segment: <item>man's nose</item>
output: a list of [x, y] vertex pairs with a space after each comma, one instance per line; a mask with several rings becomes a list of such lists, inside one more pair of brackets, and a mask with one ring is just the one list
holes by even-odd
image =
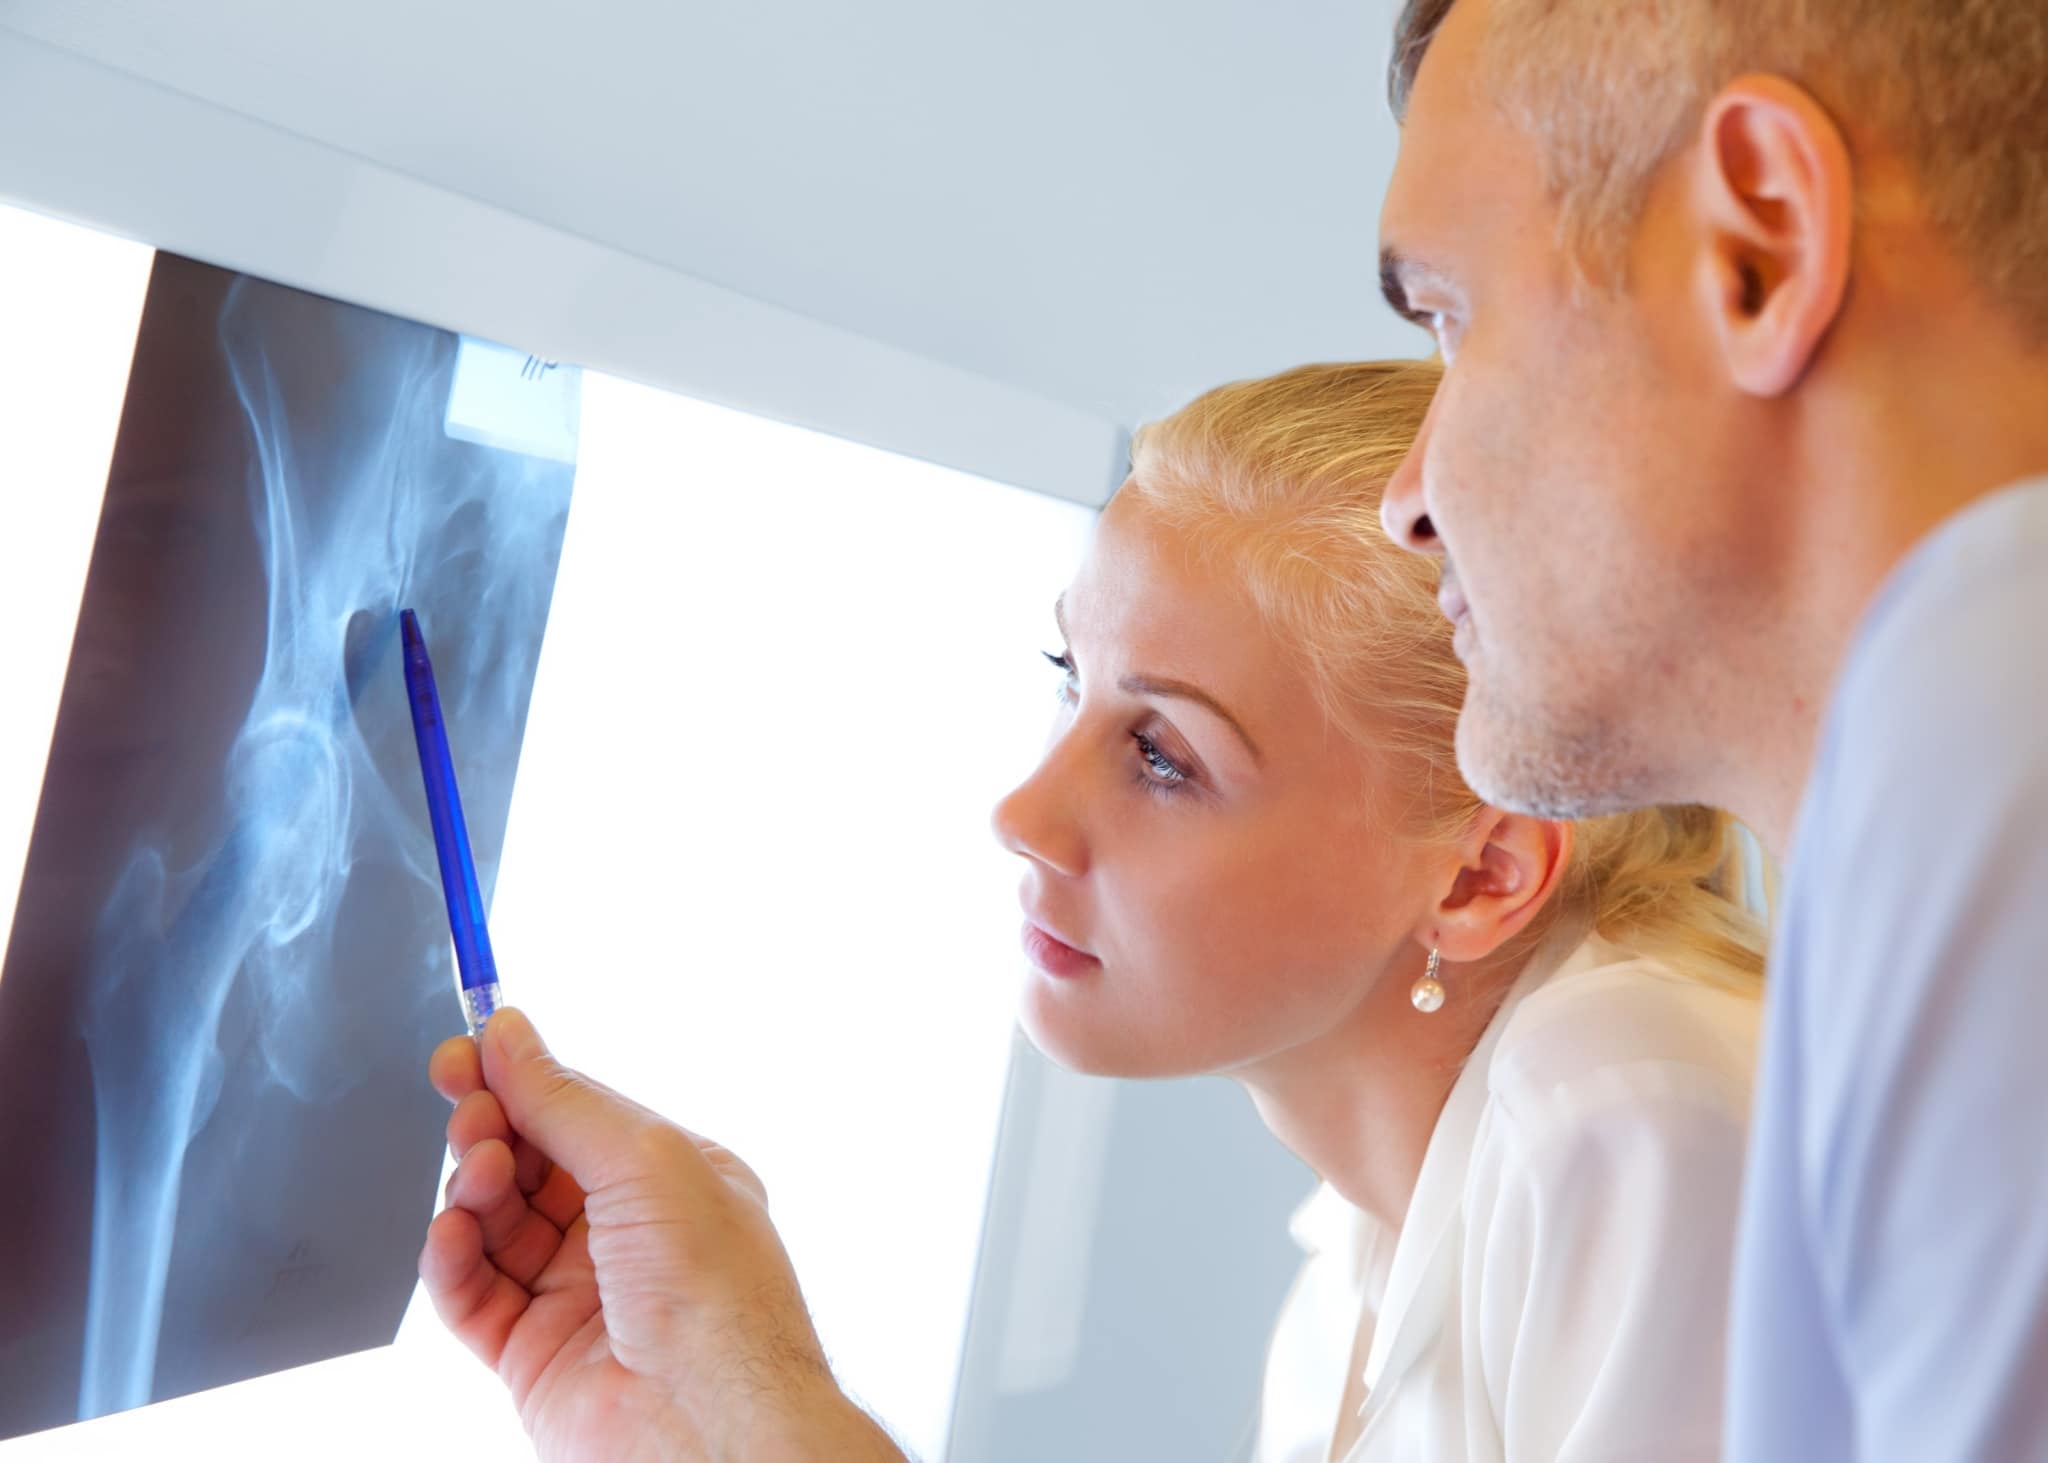
[[1381, 517], [1384, 530], [1396, 544], [1413, 552], [1433, 557], [1442, 557], [1443, 547], [1426, 509], [1423, 491], [1423, 462], [1430, 439], [1435, 410], [1433, 406], [1406, 456], [1386, 487], [1381, 504]]

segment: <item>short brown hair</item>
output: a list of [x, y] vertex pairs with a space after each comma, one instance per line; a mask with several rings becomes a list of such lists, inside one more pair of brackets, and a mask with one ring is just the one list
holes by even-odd
[[[1489, 84], [1511, 120], [1540, 141], [1572, 244], [1606, 265], [1616, 262], [1659, 167], [1685, 139], [1716, 90], [1741, 74], [1767, 71], [1805, 86], [1857, 142], [1857, 129], [1882, 138], [1913, 166], [1935, 227], [1951, 240], [1993, 296], [2042, 337], [2048, 337], [2048, 4], [2041, 0], [1498, 0], [1484, 55]], [[1407, 0], [1397, 22], [1389, 89], [1397, 116], [1404, 116], [1423, 57], [1457, 0]]]
[[1388, 79], [1389, 97], [1395, 117], [1404, 121], [1417, 74], [1424, 56], [1456, 0], [1406, 0], [1396, 23], [1395, 38]]

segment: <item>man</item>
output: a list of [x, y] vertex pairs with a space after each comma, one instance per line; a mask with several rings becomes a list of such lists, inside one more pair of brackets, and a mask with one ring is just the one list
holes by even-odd
[[1569, 818], [1661, 801], [1729, 806], [1790, 861], [1772, 980], [1733, 1313], [1727, 1455], [1737, 1459], [2048, 1459], [2048, 754], [2048, 16], [2042, 0], [1411, 0], [1401, 20], [1394, 87], [1405, 143], [1382, 219], [1385, 288], [1395, 307], [1435, 331], [1448, 369], [1427, 427], [1386, 501], [1389, 531], [1444, 562], [1443, 602], [1471, 677], [1458, 746], [1465, 775], [1489, 802]]
[[[1389, 296], [1438, 335], [1448, 373], [1423, 438], [1387, 503], [1390, 530], [1446, 562], [1444, 598], [1471, 673], [1460, 760], [1482, 796], [1554, 817], [1687, 799], [1733, 807], [1789, 859], [1736, 1298], [1728, 1456], [1741, 1460], [2048, 1458], [2048, 971], [2048, 567], [2048, 457], [2048, 6], [2034, 0], [1416, 0], [1403, 15], [1395, 89], [1407, 136], [1383, 222]], [[504, 1375], [546, 1456], [872, 1459], [900, 1456], [833, 1384], [752, 1178], [737, 1162], [555, 1064], [516, 1012], [436, 1058], [461, 1164], [421, 1262], [443, 1317]]]

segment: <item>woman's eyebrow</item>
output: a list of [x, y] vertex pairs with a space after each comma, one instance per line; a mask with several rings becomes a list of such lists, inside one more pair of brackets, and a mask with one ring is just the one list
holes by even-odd
[[[1243, 744], [1257, 766], [1264, 767], [1263, 754], [1245, 727], [1220, 701], [1198, 686], [1191, 683], [1170, 678], [1133, 674], [1120, 679], [1119, 689], [1130, 695], [1184, 699], [1204, 707], [1229, 726]], [[1070, 639], [1064, 617], [1064, 594], [1055, 599], [1054, 615], [1063, 640]]]
[[1263, 754], [1243, 725], [1221, 702], [1199, 687], [1185, 681], [1134, 674], [1126, 676], [1119, 681], [1119, 688], [1127, 694], [1182, 699], [1201, 705], [1227, 724], [1243, 744], [1256, 764], [1263, 767]]

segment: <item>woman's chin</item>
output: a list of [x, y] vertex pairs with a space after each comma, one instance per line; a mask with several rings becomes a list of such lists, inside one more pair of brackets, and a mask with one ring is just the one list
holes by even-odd
[[1020, 1005], [1019, 1024], [1036, 1049], [1057, 1066], [1079, 1075], [1127, 1078], [1167, 1078], [1203, 1075], [1214, 1067], [1178, 1060], [1170, 1044], [1125, 1015], [1094, 1008], [1094, 1003], [1061, 999], [1074, 993], [1061, 986], [1048, 986], [1048, 977], [1034, 971]]
[[1075, 1003], [1059, 999], [1068, 992], [1048, 985], [1049, 978], [1041, 972], [1031, 972], [1019, 1009], [1019, 1025], [1038, 1052], [1060, 1068], [1082, 1075], [1113, 1077], [1132, 1075], [1118, 1048], [1128, 1045], [1131, 1034], [1104, 1030], [1105, 1022], [1092, 1018], [1099, 1014], [1074, 1009]]

